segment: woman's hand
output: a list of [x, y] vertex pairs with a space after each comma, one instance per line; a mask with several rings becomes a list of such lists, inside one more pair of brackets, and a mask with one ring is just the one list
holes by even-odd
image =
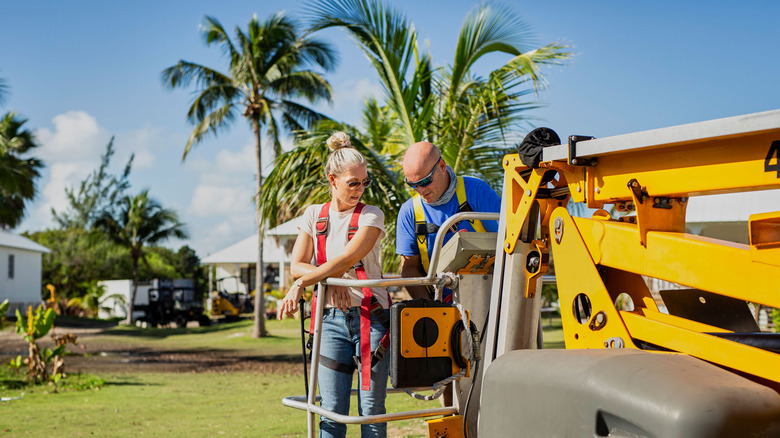
[[282, 301], [281, 302], [278, 307], [277, 316], [278, 320], [281, 320], [285, 314], [291, 317], [298, 311], [298, 303], [303, 293], [304, 288], [300, 280], [296, 280], [293, 284]]
[[351, 305], [351, 299], [349, 291], [347, 287], [341, 286], [331, 286], [331, 290], [334, 292], [331, 295], [331, 305], [345, 312], [348, 312]]

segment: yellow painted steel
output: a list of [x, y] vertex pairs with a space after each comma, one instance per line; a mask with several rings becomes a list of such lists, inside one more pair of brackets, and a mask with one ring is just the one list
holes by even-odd
[[[556, 265], [556, 273], [566, 348], [604, 348], [613, 339], [620, 339], [625, 346], [634, 346], [628, 331], [622, 321], [581, 236], [573, 219], [565, 208], [558, 207], [552, 214], [550, 227], [561, 229], [560, 238], [554, 237], [552, 247]], [[586, 296], [590, 304], [591, 311], [584, 323], [577, 319], [575, 308], [579, 294]], [[604, 317], [602, 323], [598, 319], [600, 314]], [[581, 311], [580, 316], [584, 316]]]
[[508, 254], [513, 251], [519, 237], [526, 219], [530, 211], [541, 183], [544, 171], [540, 169], [528, 169], [526, 173], [530, 173], [525, 179], [519, 169], [526, 169], [516, 153], [504, 157], [505, 180], [506, 194], [505, 198], [507, 215], [506, 234], [504, 249]]
[[[780, 383], [780, 354], [720, 338], [707, 333], [728, 332], [724, 329], [660, 312], [645, 282], [646, 276], [746, 301], [780, 309], [780, 211], [750, 216], [748, 246], [684, 233], [688, 198], [694, 196], [780, 188], [780, 127], [716, 138], [692, 139], [644, 148], [612, 149], [591, 157], [592, 166], [570, 166], [564, 159], [542, 162], [535, 170], [524, 166], [517, 155], [504, 156], [506, 229], [504, 248], [507, 253], [512, 253], [521, 234], [527, 243], [524, 227], [533, 222], [529, 215], [535, 202], [539, 204], [540, 237], [532, 236], [536, 250], [550, 249], [554, 258], [566, 348], [637, 347], [635, 340], [693, 356], [745, 373]], [[618, 211], [636, 213], [616, 220], [605, 210], [599, 210], [590, 218], [573, 218], [565, 208], [570, 200], [598, 209], [613, 203]], [[633, 304], [633, 311], [617, 309], [615, 303], [626, 294]]]
[[[595, 264], [601, 265], [669, 281], [687, 286], [773, 307], [780, 307], [780, 286], [777, 280], [780, 276], [780, 252], [773, 249], [763, 251], [773, 251], [774, 257], [767, 256], [766, 262], [754, 260], [754, 251], [746, 245], [682, 233], [660, 232], [648, 232], [646, 248], [639, 244], [639, 233], [637, 225], [613, 221], [596, 221], [580, 218], [574, 218]], [[559, 256], [554, 252], [556, 262]]]
[[[406, 358], [453, 357], [455, 352], [450, 342], [453, 328], [460, 319], [460, 313], [456, 307], [407, 307], [401, 312], [400, 331], [400, 337], [401, 355]], [[414, 340], [413, 330], [416, 323], [423, 318], [430, 318], [436, 323], [438, 330], [438, 335], [436, 340], [433, 344], [426, 348], [417, 344]], [[457, 373], [460, 369], [453, 359], [452, 368], [453, 374]], [[470, 362], [466, 360], [467, 366], [466, 377], [469, 377], [470, 367]]]
[[429, 438], [464, 438], [465, 436], [463, 429], [463, 415], [453, 415], [445, 417], [431, 420], [427, 420], [429, 431]]
[[767, 170], [767, 158], [774, 142], [780, 139], [780, 130], [740, 136], [715, 142], [692, 142], [671, 144], [667, 147], [610, 154], [598, 157], [598, 165], [587, 168], [588, 178], [588, 198], [590, 208], [621, 200], [631, 200], [631, 195], [627, 182], [636, 178], [646, 189], [649, 197], [684, 197], [718, 193], [731, 193], [752, 190], [780, 188], [780, 176], [775, 170]]
[[780, 382], [780, 355], [776, 353], [718, 338], [714, 336], [674, 326], [663, 322], [645, 318], [629, 312], [621, 312], [623, 319], [630, 332], [635, 338], [645, 340], [674, 351], [682, 352], [733, 369], [776, 382]]

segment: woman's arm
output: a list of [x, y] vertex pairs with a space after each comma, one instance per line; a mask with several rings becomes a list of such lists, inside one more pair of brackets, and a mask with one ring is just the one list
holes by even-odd
[[[278, 313], [280, 319], [285, 314], [292, 316], [298, 309], [298, 302], [305, 287], [315, 284], [325, 278], [341, 276], [369, 253], [375, 244], [381, 233], [381, 229], [370, 226], [365, 226], [360, 228], [346, 246], [342, 254], [335, 257], [329, 257], [328, 261], [322, 265], [315, 267], [309, 263], [313, 254], [313, 243], [311, 237], [301, 231], [299, 235], [293, 250], [291, 265], [291, 272], [296, 280], [281, 303]], [[333, 293], [333, 304], [343, 310], [349, 308], [351, 304], [346, 288], [333, 288], [341, 293]]]

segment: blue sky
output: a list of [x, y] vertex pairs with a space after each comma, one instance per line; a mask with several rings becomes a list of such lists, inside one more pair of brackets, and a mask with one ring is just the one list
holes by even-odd
[[[218, 49], [204, 47], [198, 28], [205, 15], [215, 16], [229, 29], [245, 25], [254, 13], [261, 19], [281, 9], [300, 19], [305, 1], [72, 1], [54, 2], [30, 1], [4, 3], [0, 40], [0, 75], [11, 89], [2, 112], [13, 110], [29, 120], [26, 128], [34, 130], [42, 146], [36, 153], [47, 165], [38, 184], [39, 196], [29, 207], [26, 219], [15, 231], [38, 230], [52, 226], [50, 208], [65, 208], [65, 187], [79, 182], [98, 165], [99, 157], [111, 136], [117, 137], [113, 170], [118, 173], [131, 152], [137, 156], [131, 177], [132, 193], [148, 188], [152, 197], [181, 214], [191, 236], [189, 240], [169, 242], [172, 248], [188, 243], [203, 257], [254, 233], [253, 186], [253, 145], [249, 126], [240, 119], [227, 134], [200, 143], [182, 163], [181, 153], [192, 128], [184, 120], [192, 90], [164, 90], [159, 72], [183, 59], [221, 69], [224, 64]], [[549, 88], [537, 96], [544, 107], [532, 113], [536, 126], [550, 126], [562, 136], [580, 134], [601, 137], [780, 108], [780, 25], [780, 3], [775, 1], [655, 1], [651, 2], [546, 0], [505, 2], [532, 27], [539, 45], [556, 41], [569, 44], [576, 55], [569, 65], [545, 70]], [[319, 35], [337, 48], [341, 58], [338, 68], [326, 76], [334, 88], [334, 103], [318, 108], [337, 119], [356, 124], [365, 96], [381, 96], [381, 89], [367, 60], [343, 31], [331, 30]], [[460, 24], [477, 2], [454, 0], [445, 3], [426, 0], [390, 2], [413, 22], [423, 45], [430, 49], [436, 66], [450, 63]], [[494, 55], [478, 67], [485, 69], [509, 58]]]

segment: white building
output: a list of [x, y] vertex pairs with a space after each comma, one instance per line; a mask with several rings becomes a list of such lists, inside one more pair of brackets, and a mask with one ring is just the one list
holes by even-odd
[[42, 270], [42, 254], [52, 252], [47, 248], [22, 236], [0, 229], [0, 302], [8, 299], [10, 303], [9, 315], [13, 315], [16, 308], [24, 312], [29, 305], [35, 307], [42, 302], [41, 274]]
[[[202, 259], [200, 264], [215, 268], [209, 270], [209, 290], [215, 290], [217, 280], [222, 280], [220, 287], [228, 292], [245, 292], [255, 290], [256, 268], [258, 253], [258, 235], [256, 234], [247, 238]], [[271, 288], [285, 287], [292, 282], [289, 268], [292, 249], [298, 234], [298, 225], [301, 218], [295, 218], [268, 231], [263, 243], [263, 259], [265, 270], [265, 283], [269, 284]]]

